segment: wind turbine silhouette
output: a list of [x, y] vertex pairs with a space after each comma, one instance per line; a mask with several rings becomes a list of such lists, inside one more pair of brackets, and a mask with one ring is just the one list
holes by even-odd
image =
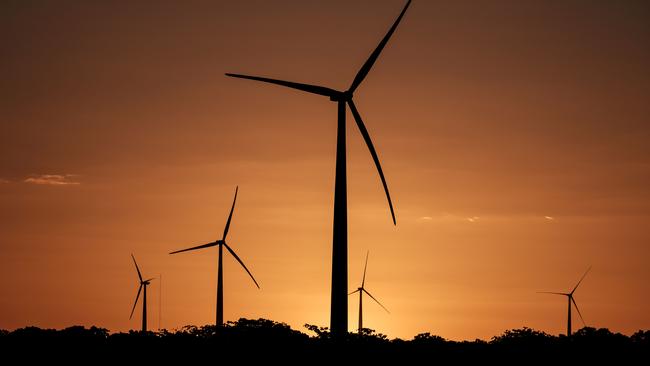
[[369, 250], [367, 253], [364, 269], [363, 277], [361, 285], [358, 289], [350, 293], [349, 295], [359, 292], [359, 312], [358, 333], [360, 334], [362, 333], [363, 325], [362, 306], [363, 294], [364, 292], [369, 296], [383, 308], [386, 312], [390, 314], [387, 308], [385, 307], [374, 297], [365, 289], [365, 280], [368, 260]]
[[154, 278], [150, 278], [144, 281], [140, 271], [134, 256], [131, 254], [134, 263], [136, 268], [140, 284], [136, 297], [129, 319], [132, 319], [133, 314], [139, 298], [142, 289], [144, 288], [143, 297], [143, 301], [142, 308], [143, 306], [142, 321], [142, 332], [147, 332], [147, 287]]
[[575, 307], [582, 321], [583, 325], [587, 326], [573, 297], [573, 295], [576, 290], [589, 271], [592, 270], [590, 266], [575, 286], [572, 291], [568, 293], [552, 292], [537, 292], [540, 293], [567, 296], [568, 302], [568, 307], [567, 330], [567, 337], [570, 337], [572, 333], [572, 318], [571, 314], [572, 302]]
[[367, 75], [384, 48], [400, 22], [411, 2], [409, 0], [388, 32], [358, 72], [348, 90], [340, 91], [326, 87], [240, 74], [226, 73], [227, 76], [274, 84], [315, 94], [328, 97], [338, 105], [338, 115], [335, 182], [333, 232], [332, 278], [331, 297], [331, 319], [330, 328], [333, 336], [339, 337], [347, 333], [347, 274], [348, 270], [347, 255], [347, 188], [346, 165], [346, 105], [349, 106], [351, 112], [371, 154], [380, 177], [388, 202], [393, 222], [396, 226], [395, 215], [387, 184], [376, 152], [371, 139], [363, 121], [353, 101], [353, 95]]
[[219, 246], [218, 265], [217, 296], [216, 321], [216, 325], [219, 327], [223, 326], [223, 272], [222, 259], [223, 247], [225, 246], [230, 253], [241, 265], [249, 275], [259, 290], [260, 287], [256, 280], [240, 258], [237, 255], [231, 247], [226, 243], [226, 239], [234, 210], [238, 191], [238, 185], [236, 189], [233, 202], [224, 231], [222, 239], [202, 245], [172, 252], [169, 254], [174, 254], [189, 251], [216, 246]]

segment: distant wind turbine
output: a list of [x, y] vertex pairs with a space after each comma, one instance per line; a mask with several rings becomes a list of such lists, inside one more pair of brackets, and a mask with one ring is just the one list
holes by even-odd
[[387, 198], [393, 222], [396, 226], [395, 215], [387, 184], [375, 149], [369, 134], [353, 101], [353, 94], [365, 78], [393, 34], [410, 4], [412, 0], [408, 0], [402, 11], [388, 32], [357, 73], [350, 87], [345, 91], [339, 91], [326, 87], [240, 74], [226, 73], [227, 76], [274, 84], [307, 92], [327, 97], [338, 105], [337, 143], [334, 203], [333, 237], [332, 274], [331, 301], [331, 319], [330, 328], [333, 335], [339, 337], [347, 332], [347, 283], [348, 279], [347, 242], [347, 188], [346, 165], [346, 106], [349, 106], [351, 112], [370, 152], [375, 164]]
[[129, 319], [131, 319], [133, 315], [136, 306], [142, 289], [144, 289], [143, 294], [143, 301], [142, 308], [143, 306], [142, 321], [142, 332], [147, 332], [147, 287], [154, 278], [150, 278], [144, 281], [140, 271], [134, 256], [131, 254], [134, 263], [136, 268], [140, 284], [136, 297]]
[[374, 297], [365, 289], [365, 280], [368, 260], [369, 250], [367, 253], [364, 269], [362, 282], [360, 287], [356, 290], [350, 293], [349, 295], [359, 292], [359, 314], [358, 329], [358, 333], [361, 334], [363, 327], [363, 316], [362, 307], [363, 293], [365, 292], [371, 298], [376, 302], [388, 313], [390, 313], [386, 307], [385, 307]]
[[573, 297], [573, 295], [576, 290], [589, 271], [592, 270], [590, 266], [575, 286], [572, 291], [568, 293], [552, 292], [537, 292], [540, 293], [567, 296], [568, 302], [568, 307], [567, 330], [567, 337], [570, 337], [572, 333], [572, 315], [571, 317], [572, 302], [575, 307], [582, 321], [583, 325], [587, 326]]
[[259, 290], [259, 285], [251, 273], [242, 261], [230, 246], [226, 243], [226, 239], [234, 210], [238, 191], [238, 186], [236, 189], [233, 202], [224, 231], [222, 239], [202, 245], [186, 249], [175, 251], [169, 254], [173, 254], [205, 248], [216, 246], [219, 246], [218, 265], [217, 294], [216, 325], [219, 327], [223, 326], [223, 274], [222, 257], [223, 247], [225, 246], [230, 253], [241, 265], [246, 271]]

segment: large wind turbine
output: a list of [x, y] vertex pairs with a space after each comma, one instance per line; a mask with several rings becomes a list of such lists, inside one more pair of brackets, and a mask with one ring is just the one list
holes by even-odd
[[590, 271], [591, 267], [589, 267], [575, 286], [572, 291], [568, 293], [552, 292], [537, 292], [540, 293], [567, 296], [568, 302], [568, 307], [567, 330], [567, 337], [570, 337], [572, 333], [572, 315], [571, 317], [572, 302], [575, 307], [582, 321], [583, 325], [587, 326], [586, 325], [578, 307], [573, 297], [573, 295], [576, 290], [589, 271]]
[[142, 315], [142, 332], [147, 332], [147, 287], [150, 283], [151, 279], [152, 280], [156, 278], [150, 278], [144, 281], [134, 256], [131, 254], [133, 260], [136, 268], [140, 284], [136, 297], [129, 319], [131, 319], [133, 315], [136, 306], [142, 289], [144, 288], [143, 295], [143, 301], [142, 308], [143, 306]]
[[337, 337], [347, 333], [347, 195], [346, 160], [346, 105], [348, 106], [369, 149], [379, 174], [388, 202], [393, 222], [396, 226], [395, 215], [387, 184], [376, 152], [369, 134], [353, 101], [353, 95], [369, 72], [400, 22], [411, 2], [408, 0], [402, 11], [388, 32], [358, 72], [351, 85], [346, 91], [340, 91], [325, 87], [255, 76], [227, 73], [227, 76], [246, 79], [279, 85], [327, 97], [338, 105], [337, 143], [334, 203], [333, 237], [332, 274], [331, 301], [331, 319], [330, 328], [333, 335]]
[[231, 247], [226, 243], [226, 239], [231, 221], [237, 196], [238, 188], [237, 186], [236, 189], [233, 202], [224, 231], [222, 239], [202, 245], [186, 249], [175, 251], [169, 254], [173, 254], [205, 248], [216, 246], [219, 246], [218, 265], [217, 294], [216, 325], [220, 328], [223, 324], [223, 277], [222, 254], [224, 246], [230, 253], [241, 265], [249, 275], [259, 290], [260, 287], [256, 280], [240, 258], [237, 255]]
[[363, 294], [364, 292], [369, 296], [383, 308], [386, 312], [390, 313], [386, 307], [385, 307], [374, 297], [365, 289], [365, 280], [368, 260], [369, 250], [367, 253], [364, 269], [362, 282], [360, 287], [356, 290], [350, 293], [349, 295], [359, 292], [359, 312], [358, 331], [360, 335], [362, 333], [363, 325], [362, 306]]

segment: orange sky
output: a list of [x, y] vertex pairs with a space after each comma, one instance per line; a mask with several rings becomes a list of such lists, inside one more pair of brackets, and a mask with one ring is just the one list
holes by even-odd
[[[266, 317], [302, 330], [303, 323], [329, 326], [329, 312], [336, 106], [325, 98], [225, 77], [224, 72], [248, 73], [345, 89], [399, 12], [403, 1], [243, 1], [231, 2], [182, 1], [172, 5], [155, 2], [2, 2], [0, 15], [0, 328], [99, 325], [116, 332], [139, 327], [139, 311], [130, 322], [128, 316], [139, 284], [129, 255], [134, 252], [145, 277], [163, 275], [163, 327], [215, 322], [216, 248], [171, 256], [167, 252], [220, 239], [236, 185], [241, 187], [228, 240], [261, 284], [259, 291], [231, 257], [225, 257], [225, 319]], [[356, 127], [348, 123], [349, 287], [358, 287], [366, 250], [371, 250], [366, 288], [391, 310], [390, 316], [369, 301], [364, 308], [364, 325], [394, 337], [409, 338], [426, 331], [451, 339], [488, 338], [510, 328], [528, 326], [555, 334], [565, 331], [566, 300], [534, 292], [570, 290], [589, 264], [594, 267], [574, 296], [588, 325], [629, 333], [650, 327], [650, 230], [650, 131], [649, 122], [650, 6], [644, 1], [416, 1], [354, 98], [377, 148], [395, 205], [398, 225], [394, 228], [373, 162]], [[159, 281], [149, 287], [150, 328], [157, 328]], [[349, 302], [350, 330], [356, 329], [358, 297]]]

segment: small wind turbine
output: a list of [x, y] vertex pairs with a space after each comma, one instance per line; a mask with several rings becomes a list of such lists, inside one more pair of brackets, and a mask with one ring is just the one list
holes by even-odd
[[136, 268], [140, 284], [136, 297], [129, 319], [131, 319], [133, 315], [136, 306], [142, 289], [144, 288], [143, 295], [143, 301], [142, 308], [143, 306], [142, 321], [142, 332], [147, 332], [147, 287], [154, 278], [150, 278], [144, 281], [140, 271], [134, 256], [131, 254], [133, 260]]
[[384, 175], [375, 149], [367, 129], [353, 101], [353, 95], [366, 77], [396, 29], [410, 4], [412, 0], [408, 0], [398, 17], [382, 40], [359, 70], [348, 89], [343, 91], [332, 89], [327, 87], [241, 74], [225, 73], [230, 77], [239, 78], [278, 85], [326, 97], [337, 104], [338, 117], [335, 178], [333, 233], [331, 307], [330, 330], [335, 337], [339, 337], [347, 333], [348, 313], [347, 293], [348, 288], [347, 233], [347, 187], [346, 164], [346, 114], [349, 107], [359, 130], [364, 139], [374, 161], [386, 195], [393, 223], [397, 225], [392, 202]]
[[582, 321], [583, 325], [587, 326], [573, 297], [573, 295], [576, 290], [589, 271], [592, 270], [590, 266], [575, 286], [572, 291], [568, 293], [552, 292], [537, 292], [540, 293], [567, 296], [568, 304], [567, 332], [567, 337], [570, 337], [572, 333], [572, 318], [571, 314], [572, 302], [575, 307]]
[[226, 243], [226, 239], [234, 210], [238, 191], [238, 187], [236, 187], [233, 203], [227, 220], [222, 239], [202, 245], [186, 249], [176, 251], [169, 253], [172, 254], [206, 248], [215, 246], [219, 246], [218, 259], [218, 269], [217, 292], [216, 326], [220, 327], [223, 326], [223, 274], [222, 257], [223, 247], [225, 246], [230, 253], [241, 265], [249, 275], [259, 290], [260, 287], [256, 280], [240, 258], [237, 255], [231, 247]]
[[367, 253], [364, 269], [363, 277], [361, 285], [358, 289], [350, 293], [349, 295], [359, 292], [359, 314], [358, 329], [358, 333], [361, 334], [363, 327], [363, 322], [362, 307], [363, 293], [365, 292], [371, 298], [376, 302], [388, 313], [390, 313], [386, 307], [385, 307], [374, 297], [365, 289], [365, 282], [366, 272], [368, 260], [369, 250]]

